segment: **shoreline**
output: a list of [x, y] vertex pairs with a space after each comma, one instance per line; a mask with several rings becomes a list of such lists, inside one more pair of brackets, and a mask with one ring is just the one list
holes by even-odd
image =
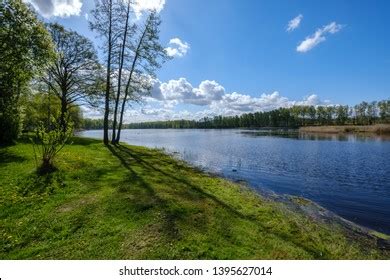
[[[292, 204], [293, 199], [304, 200], [310, 202], [311, 206], [311, 213], [308, 213], [307, 209], [304, 209], [303, 205], [299, 205], [301, 209], [295, 209], [308, 214], [313, 214], [314, 207], [316, 209], [317, 215], [314, 215], [318, 218], [322, 218], [322, 221], [328, 221], [332, 218], [334, 222], [344, 227], [352, 232], [359, 232], [363, 235], [381, 237], [388, 238], [388, 242], [390, 242], [390, 234], [382, 232], [372, 228], [358, 224], [341, 216], [329, 209], [320, 205], [314, 201], [303, 197], [287, 194], [278, 194], [270, 189], [263, 187], [254, 187], [248, 182], [242, 179], [236, 179], [225, 176], [219, 172], [214, 172], [200, 166], [195, 165], [182, 159], [179, 152], [172, 152], [168, 151], [164, 148], [153, 148], [139, 145], [141, 148], [156, 150], [165, 154], [199, 171], [208, 175], [226, 180], [246, 187], [255, 194], [265, 198], [268, 198], [275, 201], [283, 201], [288, 204]], [[92, 138], [81, 136], [78, 137], [89, 139], [99, 140], [99, 138]], [[126, 145], [135, 146], [131, 144], [123, 142], [122, 144]], [[322, 133], [325, 135], [327, 134], [334, 135], [334, 133]], [[364, 135], [372, 135], [372, 133], [368, 133]], [[390, 248], [390, 244], [386, 248]], [[317, 213], [322, 213], [321, 216]]]
[[74, 137], [72, 145], [66, 146], [56, 161], [59, 170], [43, 178], [34, 174], [35, 166], [31, 144], [27, 141], [0, 150], [5, 161], [0, 170], [0, 176], [7, 174], [1, 184], [0, 209], [1, 235], [7, 237], [0, 240], [0, 259], [248, 259], [390, 259], [387, 235], [364, 234], [355, 226], [349, 231], [340, 223], [336, 222], [326, 210], [318, 211], [320, 207], [302, 198], [287, 196], [269, 197], [257, 192], [242, 182], [238, 183], [194, 167], [159, 150], [130, 145], [104, 146], [98, 139]]
[[[265, 187], [255, 188], [248, 182], [244, 180], [237, 180], [227, 177], [220, 173], [207, 170], [181, 159], [177, 152], [168, 152], [164, 149], [154, 148], [156, 150], [165, 154], [182, 163], [191, 167], [200, 172], [212, 177], [218, 178], [237, 184], [251, 192], [260, 198], [274, 202], [281, 202], [290, 210], [304, 215], [331, 226], [339, 226], [341, 227], [352, 236], [359, 238], [369, 238], [375, 240], [379, 249], [390, 251], [390, 235], [362, 225], [360, 225], [352, 221], [342, 217], [336, 213], [320, 205], [314, 201], [304, 197], [287, 194], [279, 194]], [[147, 149], [153, 149], [145, 146], [138, 146]], [[126, 145], [130, 144], [124, 143]]]
[[341, 134], [356, 133], [369, 134], [386, 135], [390, 135], [390, 124], [377, 124], [373, 125], [351, 125], [329, 126], [311, 126], [301, 127], [297, 130], [301, 133], [312, 133]]
[[[255, 195], [262, 199], [268, 200], [274, 202], [282, 202], [285, 207], [295, 212], [301, 213], [322, 223], [328, 224], [331, 226], [340, 226], [352, 236], [355, 235], [359, 237], [374, 239], [376, 240], [379, 249], [390, 250], [390, 235], [362, 225], [360, 225], [352, 221], [342, 217], [336, 213], [320, 205], [314, 201], [301, 196], [297, 196], [288, 194], [278, 194], [271, 190], [263, 187], [255, 188], [246, 181], [244, 180], [236, 180], [226, 177], [219, 173], [214, 173], [194, 166], [189, 163], [184, 161], [184, 163], [208, 175], [220, 178], [241, 186], [247, 189]], [[166, 153], [176, 158], [175, 154]]]

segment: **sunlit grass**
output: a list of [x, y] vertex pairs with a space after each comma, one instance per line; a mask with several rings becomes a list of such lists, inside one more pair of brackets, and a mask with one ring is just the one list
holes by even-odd
[[156, 150], [124, 145], [106, 147], [96, 140], [75, 138], [73, 144], [66, 147], [56, 160], [58, 171], [42, 177], [35, 174], [35, 163], [31, 144], [21, 142], [15, 146], [0, 149], [0, 259], [314, 259], [347, 259], [386, 258], [371, 239], [355, 239], [347, 237], [341, 228], [320, 223], [289, 210], [281, 204], [263, 199], [246, 188], [223, 179], [207, 175]]

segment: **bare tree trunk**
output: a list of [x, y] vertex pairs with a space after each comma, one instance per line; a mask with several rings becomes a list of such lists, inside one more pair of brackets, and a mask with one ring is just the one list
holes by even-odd
[[[48, 108], [47, 125], [47, 130], [51, 130], [51, 89], [49, 85], [48, 86]], [[51, 76], [49, 74], [49, 81], [51, 80]]]
[[112, 44], [112, 0], [110, 0], [109, 3], [109, 24], [108, 45], [108, 49], [107, 68], [106, 83], [105, 102], [104, 123], [104, 132], [103, 141], [105, 145], [108, 145], [109, 141], [108, 132], [109, 104], [110, 98], [110, 88], [111, 66]]
[[112, 135], [112, 139], [111, 143], [114, 144], [116, 143], [116, 134], [117, 116], [119, 103], [121, 88], [122, 71], [123, 67], [125, 52], [126, 42], [128, 29], [128, 25], [130, 10], [130, 0], [128, 3], [126, 14], [126, 20], [124, 34], [123, 40], [120, 53], [120, 60], [119, 67], [118, 80], [117, 97], [116, 95], [114, 114], [113, 126]]
[[131, 82], [132, 78], [136, 65], [136, 63], [138, 59], [140, 50], [148, 27], [146, 25], [145, 28], [141, 37], [138, 44], [133, 61], [131, 69], [127, 83], [125, 91], [125, 94], [121, 109], [120, 119], [118, 127], [118, 132], [117, 137], [115, 141], [115, 143], [119, 143], [120, 139], [121, 130], [123, 122], [123, 118], [125, 107], [125, 103], [126, 103], [129, 92]]
[[67, 129], [67, 112], [68, 110], [67, 103], [65, 95], [64, 94], [61, 100], [61, 108], [60, 123], [62, 130], [65, 133]]

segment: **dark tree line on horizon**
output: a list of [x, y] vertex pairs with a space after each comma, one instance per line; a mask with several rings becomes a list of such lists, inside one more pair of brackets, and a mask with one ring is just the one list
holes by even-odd
[[[104, 98], [103, 139], [104, 144], [110, 143], [109, 134], [109, 128], [112, 128], [111, 143], [115, 144], [119, 142], [121, 130], [123, 126], [123, 116], [128, 104], [132, 101], [138, 101], [142, 95], [147, 94], [151, 89], [152, 85], [152, 81], [155, 76], [155, 72], [169, 58], [164, 48], [161, 44], [159, 39], [161, 19], [156, 11], [151, 11], [144, 15], [142, 20], [138, 21], [134, 21], [135, 15], [132, 9], [132, 5], [136, 5], [134, 1], [114, 0], [95, 0], [95, 8], [91, 11], [92, 19], [90, 22], [90, 29], [98, 34], [103, 40], [101, 47], [104, 52], [105, 74]], [[112, 125], [110, 126], [111, 121], [109, 117], [112, 117]]]
[[[390, 100], [384, 100], [377, 102], [362, 102], [354, 106], [343, 105], [333, 106], [295, 106], [288, 108], [281, 108], [266, 112], [247, 113], [237, 116], [216, 116], [212, 118], [208, 117], [198, 120], [175, 120], [133, 123], [124, 125], [126, 129], [171, 128], [177, 129], [184, 128], [237, 128], [260, 127], [282, 127], [295, 128], [303, 126], [334, 125], [369, 125], [381, 123], [390, 123]], [[85, 129], [101, 129], [103, 124], [101, 119], [84, 119], [81, 126]]]

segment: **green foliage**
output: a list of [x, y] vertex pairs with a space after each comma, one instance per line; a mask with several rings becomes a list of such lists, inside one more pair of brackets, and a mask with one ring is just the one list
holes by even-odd
[[[62, 126], [57, 122], [55, 118], [52, 118], [51, 122], [48, 127], [42, 124], [36, 129], [35, 134], [35, 138], [31, 139], [33, 144], [38, 174], [44, 174], [49, 173], [56, 170], [54, 163], [55, 156], [60, 152], [73, 134], [73, 127], [69, 124], [67, 125], [67, 129], [64, 131]], [[38, 164], [38, 158], [41, 160]]]
[[384, 122], [390, 123], [390, 100], [385, 100], [378, 102], [377, 105], [378, 106], [380, 119]]
[[[49, 97], [49, 94], [45, 92], [34, 92], [36, 93], [25, 95], [21, 100], [21, 106], [22, 130], [25, 132], [31, 132], [40, 127], [42, 123], [47, 127], [49, 126], [50, 122], [52, 122], [51, 117], [58, 121], [61, 116], [61, 101], [52, 94]], [[66, 116], [67, 116], [66, 121], [73, 123], [74, 130], [79, 129], [82, 125], [82, 114], [79, 106], [72, 106]]]
[[[104, 125], [104, 123], [103, 119], [95, 119], [83, 118], [81, 124], [81, 128], [88, 130], [98, 129], [102, 129]], [[109, 128], [112, 128], [113, 122], [111, 121], [109, 121]]]
[[55, 56], [52, 42], [49, 34], [42, 23], [30, 9], [20, 0], [0, 0], [0, 86], [0, 143], [7, 144], [12, 143], [18, 135], [20, 126], [19, 121], [19, 99], [21, 95], [26, 89], [31, 79], [42, 73], [45, 67]]

